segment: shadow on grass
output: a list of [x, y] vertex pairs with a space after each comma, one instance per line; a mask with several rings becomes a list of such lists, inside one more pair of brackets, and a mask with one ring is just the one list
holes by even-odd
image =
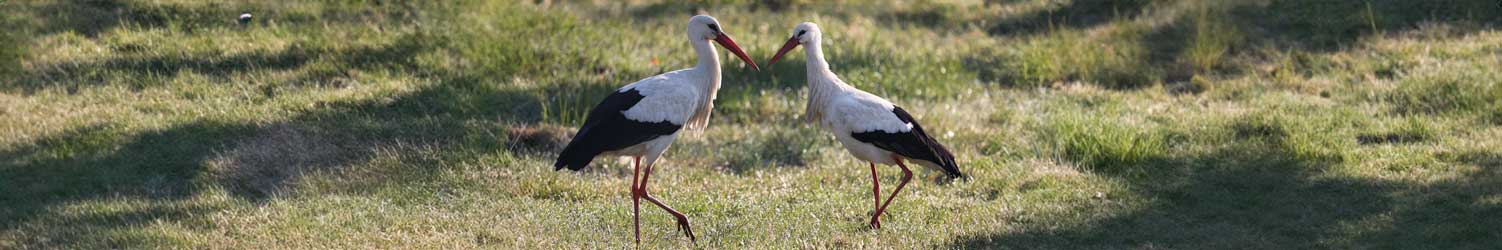
[[1129, 180], [1132, 190], [1152, 200], [1146, 208], [1102, 219], [1058, 227], [1023, 226], [1030, 228], [997, 235], [979, 235], [964, 237], [949, 247], [972, 249], [1083, 249], [1164, 248], [1168, 249], [1391, 248], [1487, 249], [1502, 246], [1497, 236], [1502, 225], [1486, 222], [1502, 214], [1502, 204], [1486, 201], [1497, 193], [1502, 169], [1496, 167], [1496, 153], [1466, 154], [1456, 162], [1477, 166], [1481, 169], [1458, 179], [1429, 184], [1413, 184], [1324, 175], [1326, 168], [1340, 162], [1340, 158], [1332, 156], [1300, 156], [1280, 147], [1247, 143], [1199, 155], [1162, 159], [1148, 164], [1159, 169], [1142, 176], [1120, 176], [1112, 172], [1099, 173]]
[[[166, 29], [190, 33], [205, 29], [224, 30], [218, 28], [238, 26], [234, 18], [243, 12], [254, 12], [258, 25], [271, 21], [284, 25], [289, 32], [308, 32], [295, 25], [304, 24], [311, 27], [337, 25], [357, 25], [380, 26], [413, 21], [424, 11], [446, 11], [449, 4], [417, 1], [375, 2], [367, 4], [345, 3], [323, 3], [332, 6], [318, 13], [287, 7], [313, 3], [230, 3], [212, 2], [200, 4], [170, 3], [149, 3], [134, 1], [88, 0], [84, 1], [42, 1], [8, 4], [0, 9], [0, 16], [13, 14], [21, 18], [0, 18], [0, 24], [14, 29], [0, 38], [8, 44], [26, 45], [46, 36], [63, 33], [76, 33], [91, 39], [106, 40], [101, 34], [117, 29], [141, 30]], [[346, 69], [370, 69], [383, 66], [411, 69], [409, 62], [429, 37], [414, 38], [409, 35], [391, 45], [348, 49], [323, 48], [301, 42], [282, 52], [255, 52], [231, 55], [170, 53], [158, 55], [138, 55], [134, 52], [157, 50], [149, 44], [120, 44], [111, 46], [120, 56], [105, 61], [34, 66], [32, 70], [22, 70], [19, 62], [27, 56], [26, 46], [8, 47], [0, 51], [0, 58], [10, 63], [0, 63], [0, 91], [19, 91], [27, 93], [53, 88], [65, 88], [71, 92], [81, 87], [123, 81], [138, 88], [164, 82], [184, 70], [219, 78], [262, 70], [296, 70], [309, 64], [329, 63], [329, 67], [318, 67], [303, 73], [294, 84], [320, 83], [345, 73]], [[397, 65], [391, 65], [394, 60], [408, 60]]]
[[[1334, 0], [1269, 0], [1265, 1], [1209, 1], [1202, 3], [1204, 9], [1230, 9], [1228, 15], [1216, 16], [1238, 25], [1254, 34], [1244, 37], [1251, 42], [1267, 40], [1304, 49], [1331, 50], [1352, 44], [1362, 37], [1381, 32], [1386, 33], [1412, 29], [1425, 22], [1457, 22], [1494, 24], [1502, 20], [1502, 6], [1493, 1], [1483, 0], [1408, 1], [1402, 0], [1349, 1]], [[989, 29], [989, 33], [996, 36], [1034, 35], [1057, 29], [1086, 29], [1115, 22], [1143, 18], [1148, 11], [1167, 8], [1172, 1], [1147, 0], [1114, 1], [1108, 0], [1076, 0], [1064, 2], [1059, 6], [1013, 18], [1006, 18]]]
[[359, 23], [383, 21], [389, 19], [410, 19], [427, 7], [444, 6], [449, 4], [420, 1], [380, 1], [352, 3], [327, 2], [322, 12], [311, 12], [292, 7], [299, 3], [277, 2], [209, 2], [198, 4], [166, 3], [143, 1], [97, 0], [79, 0], [75, 1], [34, 1], [26, 3], [17, 3], [16, 10], [30, 13], [35, 20], [21, 23], [17, 28], [28, 29], [39, 35], [72, 32], [93, 38], [112, 29], [123, 26], [154, 28], [171, 28], [191, 32], [201, 29], [220, 27], [239, 26], [237, 18], [242, 12], [256, 15], [255, 24], [265, 24], [269, 19], [284, 24], [322, 22]]
[[669, 1], [653, 3], [628, 9], [631, 17], [639, 20], [644, 19], [684, 20], [695, 15], [706, 14], [707, 10], [721, 8], [731, 8], [760, 11], [780, 12], [790, 8], [806, 7], [810, 3], [794, 0], [760, 0], [751, 2], [701, 1]]
[[704, 3], [693, 4], [689, 4], [666, 2], [661, 2], [629, 9], [632, 17], [640, 19], [666, 19], [670, 20], [687, 19], [704, 11]]
[[[1234, 65], [1263, 56], [1258, 48], [1272, 48], [1297, 54], [1330, 52], [1352, 47], [1365, 38], [1414, 30], [1429, 24], [1441, 24], [1453, 27], [1458, 35], [1489, 29], [1502, 21], [1502, 5], [1483, 0], [1423, 1], [1384, 0], [1380, 1], [1295, 0], [1243, 1], [1089, 1], [1065, 1], [1062, 6], [1007, 19], [988, 29], [993, 36], [1041, 39], [1042, 45], [1009, 57], [985, 50], [966, 59], [966, 67], [976, 71], [980, 80], [1027, 87], [1080, 80], [1095, 82], [1112, 89], [1134, 89], [1159, 83], [1185, 83], [1197, 75], [1230, 75], [1243, 74], [1248, 65]], [[1112, 54], [1110, 48], [1090, 57], [1112, 58], [1117, 60], [1069, 60], [1064, 54], [1080, 49], [1093, 49], [1095, 44], [1115, 49], [1141, 47], [1143, 53]], [[1123, 27], [1112, 32], [1093, 32], [1084, 37], [1063, 37], [1055, 35], [1058, 30], [1086, 30], [1109, 25]], [[1290, 70], [1319, 69], [1320, 65], [1289, 65]], [[1386, 69], [1376, 75], [1392, 75], [1397, 69]], [[1040, 54], [1027, 54], [1031, 50], [1041, 50]], [[1092, 46], [1071, 46], [1083, 42]], [[1114, 63], [1122, 60], [1141, 63]], [[1136, 28], [1149, 29], [1139, 33]]]
[[[1137, 17], [1152, 4], [1154, 0], [1072, 0], [1074, 1], [1051, 2], [1049, 7], [1042, 11], [1032, 12], [1021, 16], [1004, 18], [986, 31], [993, 36], [1026, 36], [1049, 32], [1058, 29], [1086, 29], [1120, 20], [1127, 20]], [[937, 18], [925, 18], [918, 20], [933, 19]]]
[[1245, 36], [1249, 39], [1266, 39], [1300, 48], [1324, 51], [1333, 50], [1356, 43], [1360, 38], [1374, 34], [1398, 32], [1418, 28], [1420, 24], [1427, 22], [1454, 23], [1471, 23], [1493, 25], [1502, 20], [1502, 5], [1495, 1], [1479, 0], [1408, 1], [1400, 0], [1349, 1], [1331, 0], [1305, 1], [1301, 0], [1273, 0], [1260, 4], [1240, 4], [1233, 9], [1229, 18], [1243, 25], [1253, 34]]
[[[168, 16], [161, 16], [169, 11], [147, 11], [140, 9], [128, 2], [109, 0], [88, 0], [86, 1], [62, 1], [42, 2], [29, 6], [32, 12], [44, 19], [35, 21], [41, 25], [34, 27], [36, 31], [45, 34], [73, 32], [90, 37], [96, 37], [101, 33], [124, 24], [132, 24], [146, 26], [163, 26]], [[226, 19], [219, 22], [213, 22], [219, 24], [229, 24], [231, 20]]]
[[[268, 71], [292, 71], [298, 76], [282, 84], [293, 86], [335, 84], [332, 80], [347, 76], [347, 72], [355, 70], [366, 71], [381, 69], [404, 71], [414, 71], [417, 67], [412, 58], [427, 48], [423, 43], [424, 35], [406, 35], [387, 45], [345, 49], [313, 48], [296, 45], [279, 52], [253, 52], [226, 56], [173, 54], [144, 57], [126, 56], [113, 58], [106, 61], [56, 65], [23, 74], [18, 81], [0, 86], [11, 91], [29, 94], [52, 88], [63, 88], [71, 93], [94, 85], [115, 84], [127, 84], [136, 89], [150, 87], [168, 82], [179, 74], [188, 71], [220, 81], [224, 81], [238, 75]], [[324, 64], [317, 67], [305, 67], [311, 64]]]
[[[66, 206], [82, 202], [138, 198], [168, 202], [185, 200], [200, 192], [202, 187], [194, 184], [205, 173], [203, 161], [233, 138], [239, 138], [250, 135], [250, 125], [200, 122], [127, 136], [118, 136], [105, 127], [89, 127], [39, 139], [23, 148], [0, 152], [0, 158], [8, 159], [0, 164], [0, 187], [7, 191], [0, 193], [0, 201], [7, 205], [0, 212], [0, 230], [14, 230], [31, 220], [55, 220], [63, 215], [54, 213]], [[36, 235], [19, 243], [30, 245], [66, 244], [76, 239], [84, 239], [109, 230], [94, 230], [76, 231], [69, 228], [104, 228], [108, 225], [123, 226], [142, 221], [181, 216], [184, 212], [167, 210], [163, 211], [145, 211], [125, 217], [106, 218], [109, 214], [79, 219], [67, 225], [51, 225], [47, 232], [54, 235]]]
[[[137, 227], [147, 223], [179, 221], [219, 209], [223, 203], [200, 204], [206, 191], [220, 190], [238, 200], [259, 204], [293, 193], [302, 174], [314, 173], [342, 175], [341, 186], [325, 192], [362, 194], [390, 187], [416, 188], [437, 181], [439, 162], [462, 161], [507, 150], [507, 124], [537, 124], [545, 119], [538, 107], [553, 104], [540, 89], [501, 85], [474, 78], [459, 77], [391, 98], [321, 103], [314, 110], [279, 122], [254, 123], [202, 120], [144, 132], [122, 131], [104, 124], [46, 136], [0, 152], [0, 196], [0, 230], [28, 232], [28, 238], [16, 242], [24, 246], [59, 247], [93, 244], [129, 248], [130, 242], [93, 242], [119, 237], [107, 235], [115, 228]], [[119, 206], [123, 200], [136, 200], [148, 205], [128, 206], [113, 213], [87, 211], [85, 216], [66, 215], [64, 208], [84, 204]], [[352, 166], [363, 166], [359, 171], [341, 171]], [[365, 164], [377, 160], [388, 163]]]
[[1382, 216], [1385, 224], [1370, 233], [1359, 235], [1357, 241], [1367, 245], [1357, 245], [1362, 248], [1451, 249], [1496, 249], [1502, 246], [1502, 224], [1496, 223], [1497, 218], [1502, 218], [1502, 201], [1498, 201], [1498, 194], [1502, 194], [1502, 153], [1474, 151], [1456, 154], [1450, 161], [1474, 168], [1460, 178], [1444, 180], [1429, 184], [1411, 187], [1412, 193], [1404, 194], [1405, 204]]

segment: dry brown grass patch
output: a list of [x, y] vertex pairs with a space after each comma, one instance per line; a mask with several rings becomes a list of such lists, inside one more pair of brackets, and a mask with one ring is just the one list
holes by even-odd
[[334, 166], [346, 159], [349, 150], [340, 147], [326, 137], [295, 125], [285, 124], [276, 124], [262, 127], [255, 136], [237, 142], [226, 150], [219, 152], [208, 162], [217, 180], [224, 184], [230, 191], [247, 196], [259, 198], [274, 195], [283, 191], [305, 173]]
[[557, 125], [544, 124], [542, 125], [517, 125], [511, 126], [506, 130], [507, 142], [507, 146], [511, 151], [520, 153], [555, 152], [561, 151], [564, 146], [568, 143], [573, 134], [572, 129]]

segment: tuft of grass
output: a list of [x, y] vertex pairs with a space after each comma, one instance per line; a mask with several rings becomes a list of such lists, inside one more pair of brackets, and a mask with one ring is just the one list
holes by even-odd
[[1288, 129], [1283, 121], [1274, 116], [1262, 115], [1250, 115], [1234, 122], [1231, 127], [1236, 139], [1243, 139], [1280, 140], [1289, 134]]
[[1192, 22], [1192, 34], [1187, 46], [1181, 57], [1195, 72], [1211, 72], [1218, 69], [1226, 62], [1234, 51], [1231, 50], [1246, 38], [1236, 25], [1228, 21], [1225, 17], [1228, 13], [1219, 9], [1203, 9], [1195, 12]]
[[1353, 135], [1356, 125], [1364, 120], [1347, 110], [1326, 108], [1304, 104], [1273, 104], [1273, 108], [1250, 114], [1240, 118], [1270, 128], [1273, 136], [1262, 141], [1270, 143], [1280, 152], [1286, 154], [1300, 162], [1319, 164], [1345, 161], [1354, 144]]
[[1165, 142], [1165, 138], [1154, 125], [1133, 123], [1107, 119], [1081, 114], [1063, 114], [1052, 117], [1045, 126], [1053, 145], [1062, 157], [1085, 167], [1090, 170], [1118, 174], [1139, 174], [1150, 169], [1149, 163], [1165, 155], [1168, 148]]
[[1405, 114], [1439, 114], [1470, 113], [1490, 109], [1502, 102], [1502, 74], [1488, 66], [1474, 65], [1465, 65], [1441, 71], [1428, 70], [1417, 72], [1399, 81], [1399, 86], [1387, 96], [1397, 112]]
[[[28, 54], [26, 50], [27, 46], [15, 46], [15, 44], [21, 44], [22, 40], [17, 32], [7, 32], [0, 37], [0, 53], [0, 81], [4, 81], [8, 82], [14, 79], [22, 72], [21, 63], [24, 56]], [[0, 24], [7, 24], [6, 20], [0, 20]]]
[[1047, 86], [1058, 83], [1079, 81], [1111, 88], [1134, 88], [1147, 86], [1159, 80], [1158, 70], [1139, 62], [1147, 57], [1147, 48], [1132, 36], [1142, 36], [1142, 28], [1123, 28], [1104, 34], [1092, 34], [1084, 31], [1070, 30], [1061, 30], [1039, 37], [1020, 41], [1015, 47], [1004, 49], [990, 48], [977, 52], [973, 63], [984, 66], [978, 69], [980, 77], [1007, 86], [1030, 87]]
[[1433, 140], [1437, 133], [1436, 129], [1432, 127], [1431, 123], [1426, 117], [1414, 116], [1411, 116], [1396, 125], [1391, 125], [1384, 131], [1358, 134], [1356, 139], [1361, 144], [1402, 143], [1413, 143]]
[[1498, 103], [1493, 105], [1489, 110], [1482, 118], [1485, 121], [1490, 123], [1494, 125], [1502, 125], [1502, 103]]

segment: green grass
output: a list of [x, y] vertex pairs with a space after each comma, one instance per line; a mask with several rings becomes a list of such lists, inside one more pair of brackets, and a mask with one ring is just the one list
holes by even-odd
[[[1081, 249], [1368, 248], [1485, 249], [1502, 247], [1502, 145], [1502, 33], [1496, 29], [1502, 8], [1493, 1], [1291, 1], [1078, 0], [817, 2], [813, 1], [576, 2], [568, 1], [361, 1], [211, 2], [178, 0], [0, 1], [0, 129], [0, 249], [194, 248], [630, 248], [629, 165], [609, 157], [581, 172], [554, 172], [550, 163], [589, 110], [612, 89], [645, 77], [694, 64], [681, 32], [686, 17], [698, 10], [715, 15], [753, 58], [765, 61], [799, 21], [815, 21], [825, 29], [827, 58], [842, 79], [904, 106], [955, 153], [968, 181], [941, 183], [927, 169], [895, 200], [879, 231], [863, 228], [871, 207], [868, 170], [815, 125], [803, 122], [804, 58], [799, 52], [758, 72], [735, 60], [725, 60], [724, 85], [709, 129], [682, 135], [660, 163], [650, 185], [656, 196], [689, 215], [701, 241], [692, 246], [674, 230], [671, 217], [650, 206], [643, 209], [643, 248], [962, 248]], [[899, 173], [884, 166], [880, 174], [889, 192]], [[257, 16], [249, 26], [234, 23], [241, 11]]]
[[1103, 118], [1106, 114], [1072, 111], [1064, 111], [1068, 113], [1057, 115], [1047, 122], [1047, 128], [1042, 131], [1046, 136], [1053, 137], [1053, 145], [1065, 160], [1079, 164], [1084, 168], [1091, 171], [1118, 174], [1151, 172], [1151, 169], [1142, 169], [1141, 166], [1161, 156], [1167, 149], [1165, 136], [1153, 125], [1121, 124], [1126, 118]]

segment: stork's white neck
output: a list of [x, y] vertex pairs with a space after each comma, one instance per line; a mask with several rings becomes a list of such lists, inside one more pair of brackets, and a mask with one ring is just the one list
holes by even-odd
[[720, 69], [720, 61], [713, 45], [708, 40], [700, 39], [691, 39], [691, 43], [693, 46], [697, 55], [698, 61], [696, 67], [699, 71], [712, 76], [714, 82], [718, 84]]
[[[837, 87], [845, 84], [831, 71], [828, 63], [822, 51], [821, 38], [815, 37], [805, 44], [806, 64], [809, 83], [812, 87]], [[828, 85], [826, 86], [813, 86], [815, 85]]]
[[695, 111], [688, 121], [687, 127], [692, 128], [702, 128], [707, 126], [708, 120], [713, 107], [713, 101], [716, 97], [717, 91], [720, 87], [721, 81], [721, 73], [720, 62], [714, 46], [707, 40], [703, 39], [695, 39], [691, 38], [690, 41], [695, 50], [698, 58], [698, 62], [694, 69], [695, 73], [700, 75], [701, 80], [693, 83], [700, 89], [702, 97], [696, 106]]
[[816, 37], [804, 44], [804, 49], [806, 56], [806, 65], [808, 74], [812, 76], [815, 74], [820, 74], [833, 75], [829, 68], [829, 66], [822, 52], [821, 39]]
[[804, 44], [804, 50], [806, 54], [807, 80], [809, 87], [809, 100], [807, 104], [805, 117], [812, 121], [816, 121], [822, 118], [823, 109], [835, 96], [844, 91], [848, 86], [831, 71], [822, 51], [821, 39], [817, 37]]

